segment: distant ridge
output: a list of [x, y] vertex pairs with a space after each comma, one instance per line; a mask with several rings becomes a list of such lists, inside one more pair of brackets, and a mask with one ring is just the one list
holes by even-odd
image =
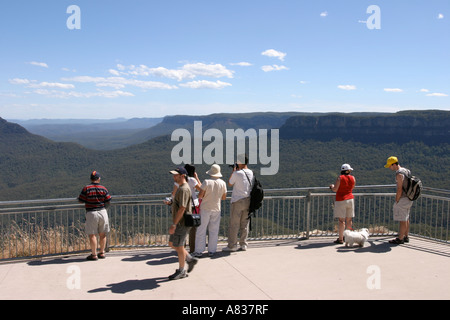
[[221, 130], [242, 128], [244, 131], [250, 128], [257, 129], [265, 129], [280, 128], [290, 117], [300, 114], [295, 112], [282, 112], [278, 113], [274, 112], [260, 112], [256, 113], [243, 113], [229, 114], [223, 113], [199, 116], [179, 115], [165, 117], [162, 122], [144, 131], [148, 133], [148, 136], [155, 137], [155, 136], [171, 134], [172, 131], [178, 128], [182, 128], [193, 131], [194, 121], [201, 121], [204, 130], [212, 128]]
[[28, 132], [26, 129], [19, 125], [14, 123], [11, 123], [7, 121], [0, 117], [0, 134], [4, 135], [9, 134], [27, 134]]
[[198, 116], [188, 115], [175, 115], [162, 118], [143, 118], [103, 120], [78, 120], [74, 119], [64, 120], [31, 120], [18, 122], [30, 132], [58, 142], [74, 142], [80, 144], [89, 149], [102, 150], [113, 150], [143, 143], [160, 136], [169, 135], [176, 129], [183, 128], [192, 132], [194, 121], [202, 121], [203, 131], [212, 128], [221, 130], [241, 128], [245, 130], [250, 128], [257, 129], [280, 129], [280, 139], [310, 139], [322, 141], [329, 141], [338, 137], [347, 140], [368, 143], [380, 143], [391, 142], [404, 143], [410, 141], [422, 141], [428, 144], [436, 144], [448, 142], [450, 130], [450, 111], [430, 110], [422, 111], [405, 111], [394, 113], [360, 112], [356, 113], [324, 113], [278, 112], [237, 113], [233, 114], [222, 113]]
[[371, 115], [340, 114], [338, 113], [318, 115], [304, 115], [294, 116], [288, 119], [284, 125], [280, 128], [280, 137], [283, 139], [311, 139], [323, 141], [329, 141], [338, 137], [344, 140], [356, 141], [366, 143], [384, 143], [388, 142], [403, 143], [411, 141], [419, 141], [429, 144], [450, 143], [450, 111], [431, 110], [429, 111], [404, 111], [393, 114]]
[[161, 122], [164, 118], [134, 118], [130, 119], [119, 118], [110, 120], [92, 119], [45, 119], [21, 120], [16, 122], [23, 126], [31, 133], [43, 136], [54, 141], [61, 142], [74, 142], [82, 145], [87, 148], [99, 150], [109, 150], [123, 148], [127, 146], [144, 142], [152, 137], [148, 138], [139, 134], [142, 130], [148, 129]]

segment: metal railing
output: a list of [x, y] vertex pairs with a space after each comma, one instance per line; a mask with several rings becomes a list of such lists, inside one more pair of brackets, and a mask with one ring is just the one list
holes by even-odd
[[[0, 202], [0, 261], [26, 257], [27, 258], [83, 252], [89, 250], [87, 239], [84, 229], [85, 211], [83, 206], [74, 199], [52, 199], [50, 200], [8, 201]], [[337, 235], [337, 220], [333, 218], [333, 210], [335, 195], [327, 188], [297, 188], [265, 190], [265, 198], [262, 207], [251, 220], [251, 229], [248, 240], [303, 239]], [[168, 246], [168, 228], [172, 221], [170, 207], [162, 203], [167, 194], [114, 196], [108, 212], [112, 231], [108, 234], [108, 248], [116, 248]], [[357, 186], [354, 191], [355, 199], [355, 217], [353, 221], [354, 228], [368, 228], [372, 236], [397, 235], [398, 223], [393, 221], [392, 207], [395, 195], [395, 185], [375, 185], [373, 186]], [[416, 236], [427, 238], [449, 243], [450, 191], [425, 187], [421, 197], [412, 205], [410, 223], [410, 232]], [[219, 240], [226, 241], [230, 212], [230, 200], [222, 201], [222, 216]]]

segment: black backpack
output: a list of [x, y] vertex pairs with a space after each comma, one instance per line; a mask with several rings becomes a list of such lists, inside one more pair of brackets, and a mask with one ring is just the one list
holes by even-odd
[[414, 176], [412, 176], [411, 172], [408, 170], [403, 170], [399, 172], [402, 173], [405, 177], [407, 181], [407, 185], [406, 188], [403, 188], [409, 200], [414, 201], [418, 199], [421, 193], [423, 187], [422, 182], [418, 177]]
[[252, 214], [258, 210], [262, 205], [262, 204], [264, 197], [264, 191], [262, 185], [258, 179], [256, 179], [255, 173], [254, 176], [254, 181], [253, 185], [244, 170], [244, 172], [249, 182], [251, 186], [252, 184], [252, 189], [250, 193], [250, 202], [248, 218], [250, 221], [249, 225], [250, 229], [251, 232], [252, 228], [251, 219]]
[[260, 208], [262, 204], [264, 197], [264, 191], [261, 182], [257, 179], [255, 175], [254, 176], [254, 180], [253, 185], [244, 170], [244, 172], [249, 182], [251, 186], [252, 184], [252, 189], [250, 193], [250, 200], [249, 215], [250, 215]]

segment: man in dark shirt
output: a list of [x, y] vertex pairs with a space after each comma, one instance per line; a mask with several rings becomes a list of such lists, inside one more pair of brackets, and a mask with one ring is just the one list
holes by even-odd
[[[179, 263], [179, 267], [175, 272], [175, 273], [169, 276], [170, 281], [184, 278], [188, 276], [187, 273], [191, 272], [198, 261], [198, 258], [192, 257], [186, 250], [184, 246], [187, 237], [191, 227], [186, 227], [184, 223], [184, 213], [191, 213], [192, 207], [192, 197], [190, 188], [187, 182], [187, 171], [182, 167], [169, 171], [173, 176], [174, 182], [176, 182], [179, 186], [172, 202], [172, 215], [173, 223], [169, 229], [169, 246], [177, 252]], [[187, 270], [185, 268], [185, 261], [188, 265]]]
[[[111, 197], [108, 191], [104, 186], [100, 185], [101, 176], [97, 171], [93, 171], [90, 176], [91, 182], [83, 188], [78, 198], [79, 202], [84, 203], [86, 211], [86, 221], [85, 230], [88, 235], [91, 248], [91, 255], [86, 258], [89, 260], [97, 260], [98, 258], [105, 259], [106, 235], [110, 230], [108, 217], [106, 208], [110, 206]], [[100, 251], [97, 255], [97, 233], [99, 236]]]

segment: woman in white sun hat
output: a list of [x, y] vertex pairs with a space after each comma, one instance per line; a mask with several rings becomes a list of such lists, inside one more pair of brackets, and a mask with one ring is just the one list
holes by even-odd
[[222, 176], [220, 166], [216, 164], [213, 164], [207, 173], [211, 178], [204, 181], [201, 185], [201, 190], [198, 196], [202, 201], [200, 206], [201, 224], [197, 229], [195, 244], [195, 251], [193, 255], [196, 257], [201, 257], [206, 247], [206, 233], [208, 230], [208, 250], [209, 256], [213, 256], [216, 252], [217, 248], [219, 228], [220, 228], [221, 210], [221, 201], [226, 199], [227, 189], [226, 183], [221, 178]]
[[356, 184], [356, 180], [351, 174], [353, 168], [348, 164], [343, 164], [341, 167], [341, 173], [334, 184], [332, 184], [329, 186], [332, 191], [336, 193], [336, 198], [334, 208], [334, 217], [339, 219], [339, 238], [333, 243], [339, 244], [343, 244], [343, 234], [345, 229], [349, 229], [352, 230], [352, 220], [355, 215], [354, 210], [354, 196], [352, 192]]

